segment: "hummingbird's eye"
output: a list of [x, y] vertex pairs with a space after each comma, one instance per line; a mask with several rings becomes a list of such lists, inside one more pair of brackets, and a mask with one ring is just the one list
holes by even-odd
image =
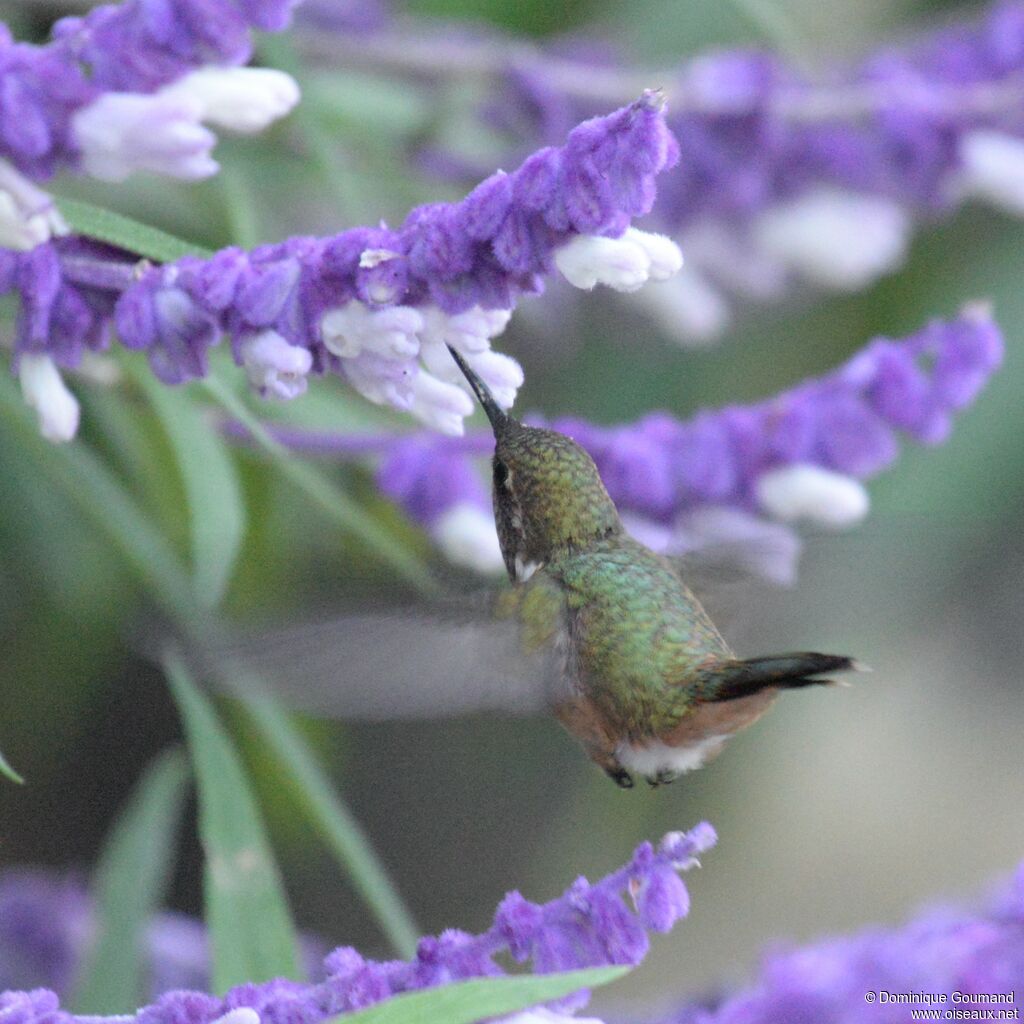
[[494, 463], [493, 472], [493, 477], [495, 485], [499, 487], [503, 487], [507, 484], [509, 477], [509, 470], [506, 464], [502, 461], [496, 459]]

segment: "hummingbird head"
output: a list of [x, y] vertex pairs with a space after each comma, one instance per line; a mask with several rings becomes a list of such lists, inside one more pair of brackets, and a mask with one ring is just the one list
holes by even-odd
[[618, 534], [622, 529], [618, 513], [602, 482], [592, 458], [579, 444], [557, 431], [524, 425], [501, 409], [486, 386], [461, 355], [449, 345], [449, 349], [492, 424], [496, 443], [493, 459], [493, 495], [496, 526], [506, 567], [512, 580], [524, 580], [557, 553], [579, 547], [596, 540]]

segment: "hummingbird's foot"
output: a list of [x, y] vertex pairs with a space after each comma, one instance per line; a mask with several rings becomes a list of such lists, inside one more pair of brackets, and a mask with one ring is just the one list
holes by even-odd
[[678, 778], [680, 773], [668, 768], [662, 768], [655, 775], [645, 777], [650, 787], [655, 788], [672, 783]]
[[623, 789], [631, 789], [634, 785], [634, 781], [630, 773], [620, 766], [605, 768], [605, 773], [615, 782], [617, 786]]

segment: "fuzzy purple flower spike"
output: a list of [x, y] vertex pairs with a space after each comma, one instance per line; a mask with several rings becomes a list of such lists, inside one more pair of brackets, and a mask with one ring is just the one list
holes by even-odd
[[[297, 87], [287, 75], [264, 69], [239, 69], [252, 55], [251, 29], [280, 30], [287, 26], [295, 0], [180, 0], [172, 5], [130, 0], [120, 4], [97, 6], [83, 17], [64, 17], [54, 26], [52, 41], [42, 47], [13, 41], [5, 26], [0, 26], [0, 156], [31, 179], [47, 178], [64, 165], [117, 181], [136, 169], [148, 169], [185, 177], [200, 177], [217, 170], [209, 152], [215, 138], [200, 122], [253, 131], [286, 112], [298, 99]], [[241, 92], [250, 94], [245, 104], [235, 102]]]
[[289, 398], [302, 393], [309, 373], [337, 372], [369, 400], [407, 411], [441, 432], [457, 435], [474, 406], [445, 345], [457, 347], [506, 408], [512, 404], [523, 373], [514, 360], [490, 350], [490, 339], [503, 330], [520, 295], [542, 292], [545, 277], [557, 270], [579, 288], [593, 288], [598, 282], [625, 291], [669, 276], [681, 266], [681, 253], [668, 239], [636, 230], [629, 223], [652, 207], [655, 176], [678, 159], [678, 149], [665, 124], [662, 96], [652, 91], [619, 111], [579, 124], [561, 148], [548, 147], [531, 156], [516, 172], [493, 174], [460, 202], [431, 204], [414, 209], [399, 228], [354, 228], [326, 238], [301, 237], [247, 251], [230, 247], [208, 258], [188, 257], [157, 267], [100, 244], [73, 237], [56, 239], [23, 254], [0, 251], [0, 291], [17, 291], [22, 299], [15, 350], [16, 364], [42, 367], [35, 403], [42, 410], [49, 395], [55, 414], [48, 433], [58, 438], [75, 432], [54, 366], [76, 366], [84, 351], [106, 347], [112, 320], [125, 347], [146, 352], [155, 375], [170, 385], [206, 375], [209, 349], [229, 334], [234, 355], [256, 389], [267, 397]]
[[[494, 958], [505, 951], [518, 963], [531, 962], [535, 973], [617, 964], [638, 964], [648, 952], [648, 931], [666, 932], [689, 911], [689, 897], [678, 874], [698, 864], [698, 856], [716, 843], [713, 827], [704, 822], [688, 832], [669, 833], [656, 848], [643, 842], [626, 865], [594, 884], [578, 878], [561, 897], [544, 904], [531, 903], [517, 892], [509, 893], [498, 907], [491, 928], [477, 936], [453, 929], [420, 940], [414, 960], [375, 962], [344, 946], [325, 958], [326, 980], [310, 985], [282, 979], [238, 986], [221, 997], [185, 990], [170, 991], [129, 1018], [77, 1017], [61, 1009], [57, 995], [45, 989], [0, 992], [0, 1020], [7, 1024], [138, 1024], [238, 1024], [310, 1024], [379, 1003], [391, 996], [469, 979], [505, 974]], [[586, 991], [562, 1001], [562, 1009], [574, 1009], [587, 1001]]]
[[[590, 453], [629, 530], [654, 549], [675, 553], [724, 544], [746, 545], [760, 553], [760, 561], [746, 568], [782, 584], [793, 581], [800, 544], [789, 525], [804, 521], [836, 530], [857, 524], [868, 512], [870, 500], [863, 483], [884, 470], [897, 458], [901, 434], [924, 445], [938, 445], [949, 436], [955, 415], [971, 404], [1003, 361], [1003, 337], [987, 306], [975, 302], [951, 320], [934, 320], [901, 341], [878, 337], [837, 369], [754, 404], [702, 411], [684, 422], [665, 412], [653, 412], [633, 423], [606, 427], [575, 418], [559, 418], [544, 424], [572, 437]], [[421, 433], [406, 436], [314, 433], [280, 425], [270, 429], [287, 446], [321, 456], [347, 459], [378, 456], [377, 487], [427, 530], [453, 562], [483, 571], [504, 570], [495, 531], [489, 490], [473, 461], [494, 451], [490, 430], [455, 440]]]

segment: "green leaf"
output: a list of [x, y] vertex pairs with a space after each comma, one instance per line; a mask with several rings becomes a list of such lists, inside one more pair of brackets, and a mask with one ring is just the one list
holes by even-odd
[[211, 941], [213, 990], [219, 994], [245, 981], [258, 982], [281, 976], [295, 978], [299, 976], [297, 940], [284, 891], [256, 802], [236, 751], [206, 697], [194, 686], [180, 658], [167, 654], [163, 665], [184, 722], [199, 794], [199, 835], [205, 853], [204, 874], [205, 918]]
[[201, 621], [195, 611], [196, 599], [189, 579], [182, 569], [172, 546], [146, 516], [107, 465], [79, 441], [57, 446], [43, 439], [8, 375], [0, 374], [0, 403], [17, 435], [24, 457], [34, 457], [36, 466], [43, 471], [51, 483], [68, 493], [99, 530], [107, 536], [165, 610], [187, 625], [194, 625]]
[[74, 232], [113, 245], [157, 262], [171, 262], [186, 256], [210, 257], [212, 253], [203, 247], [187, 242], [161, 230], [101, 207], [85, 202], [68, 198], [58, 198], [56, 202], [59, 210]]
[[272, 437], [241, 400], [212, 373], [202, 382], [214, 399], [249, 431], [257, 445], [269, 454], [287, 478], [342, 527], [364, 543], [421, 593], [436, 596], [440, 589], [423, 562], [405, 548], [369, 514], [342, 491], [311, 466], [300, 461]]
[[0, 755], [0, 774], [12, 781], [18, 784], [24, 784], [24, 778], [11, 767], [1, 753]]
[[179, 825], [188, 776], [185, 756], [177, 747], [160, 755], [147, 770], [109, 835], [97, 869], [94, 888], [97, 904], [96, 932], [73, 1003], [78, 1014], [132, 1013], [145, 999], [144, 931], [160, 904], [170, 875], [176, 833]]
[[[242, 706], [267, 745], [284, 779], [292, 783], [299, 809], [328, 845], [375, 917], [381, 928], [400, 956], [408, 958], [414, 955], [419, 932], [396, 889], [358, 823], [342, 803], [317, 764], [304, 739], [286, 714], [269, 699], [249, 696], [242, 702]], [[238, 689], [243, 692], [258, 687], [258, 679], [250, 683], [240, 679]]]
[[224, 597], [243, 539], [246, 523], [246, 512], [235, 464], [220, 434], [185, 390], [169, 388], [155, 379], [146, 367], [133, 364], [132, 371], [135, 380], [145, 392], [158, 416], [174, 452], [188, 498], [194, 585], [198, 599], [208, 608], [216, 608]]
[[594, 988], [616, 980], [630, 971], [625, 965], [551, 974], [477, 979], [396, 996], [359, 1012], [332, 1019], [339, 1024], [472, 1024], [483, 1019], [509, 1014], [571, 994], [584, 988]]
[[[163, 535], [153, 525], [101, 460], [79, 442], [61, 446], [52, 445], [41, 438], [34, 420], [18, 396], [11, 380], [0, 373], [0, 408], [9, 426], [10, 439], [17, 442], [20, 457], [31, 471], [40, 473], [49, 485], [66, 493], [106, 536], [154, 597], [201, 651], [210, 649], [209, 616], [196, 615], [196, 603], [189, 579]], [[375, 911], [378, 915], [384, 887], [377, 889]], [[340, 814], [346, 815], [338, 797], [334, 795]], [[300, 773], [300, 766], [292, 765], [290, 771]], [[236, 777], [242, 773], [235, 762]]]

